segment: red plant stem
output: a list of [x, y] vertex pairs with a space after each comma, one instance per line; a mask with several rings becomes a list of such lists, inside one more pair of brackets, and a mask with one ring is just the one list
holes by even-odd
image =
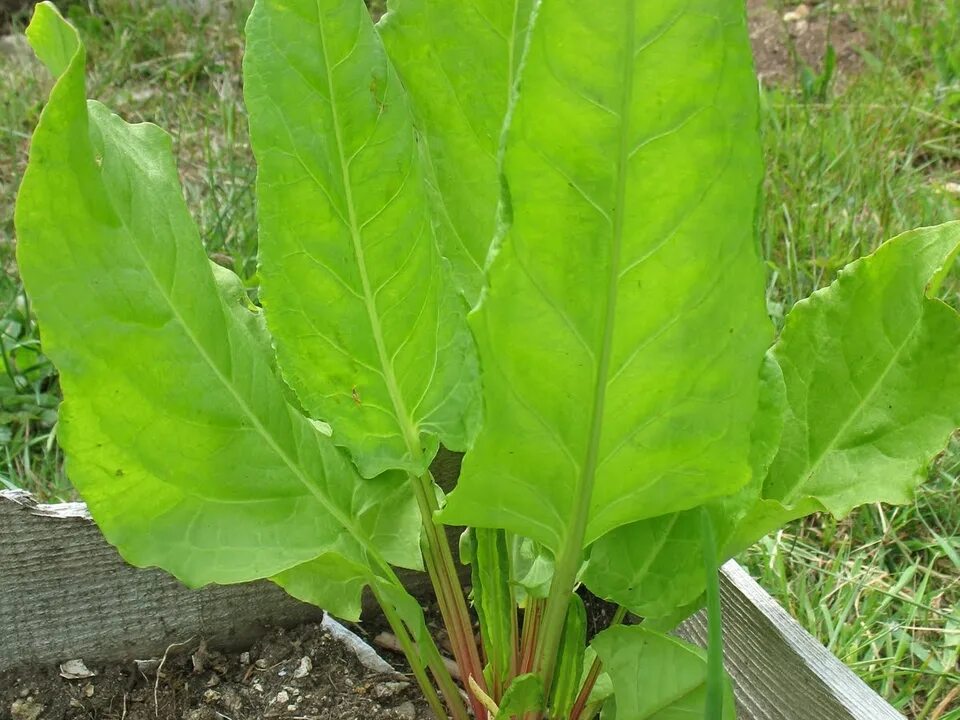
[[479, 720], [483, 720], [488, 716], [485, 708], [469, 689], [469, 678], [473, 678], [475, 683], [486, 692], [486, 684], [466, 602], [453, 561], [452, 554], [446, 535], [434, 520], [434, 514], [439, 508], [434, 491], [432, 476], [428, 473], [420, 478], [412, 478], [422, 518], [424, 555], [444, 623], [448, 632], [454, 656], [461, 671], [464, 687], [468, 689], [468, 694], [475, 717]]
[[[602, 663], [598, 655], [594, 660], [575, 701], [571, 711], [569, 720], [581, 720], [581, 716], [585, 708], [591, 692], [602, 670]], [[625, 607], [619, 606], [608, 627], [619, 625], [623, 620], [627, 611]]]
[[534, 654], [538, 638], [538, 632], [543, 610], [544, 600], [532, 597], [528, 597], [527, 607], [524, 614], [520, 652], [520, 657], [517, 672], [518, 676], [532, 671]]
[[427, 637], [427, 648], [417, 647], [395, 609], [377, 589], [376, 582], [372, 581], [370, 586], [388, 621], [394, 632], [394, 638], [407, 659], [418, 683], [437, 720], [446, 720], [447, 715], [432, 684], [426, 676], [425, 667], [429, 668], [440, 687], [450, 712], [455, 720], [467, 720], [467, 711], [452, 680], [441, 662], [438, 666], [436, 661], [439, 655], [431, 638]]
[[590, 694], [600, 674], [602, 667], [602, 663], [597, 656], [592, 664], [590, 670], [572, 707], [570, 716], [570, 720], [579, 720], [580, 717], [585, 707]]

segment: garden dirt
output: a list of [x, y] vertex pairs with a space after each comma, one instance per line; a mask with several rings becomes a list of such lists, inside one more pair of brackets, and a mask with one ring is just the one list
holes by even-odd
[[[95, 677], [65, 679], [58, 664], [0, 672], [0, 720], [433, 720], [402, 655], [377, 646], [375, 651], [399, 672], [395, 674], [376, 673], [363, 666], [351, 650], [316, 622], [289, 629], [273, 629], [246, 650], [219, 651], [207, 648], [199, 637], [168, 648], [166, 656], [108, 664], [88, 664]], [[589, 638], [608, 627], [617, 607], [580, 588], [579, 593], [586, 607]], [[427, 624], [441, 649], [450, 654], [438, 609], [433, 602], [424, 600]], [[376, 646], [375, 636], [388, 629], [382, 615], [372, 615], [367, 622], [352, 627], [370, 646]]]
[[821, 72], [828, 44], [833, 46], [836, 57], [836, 79], [841, 86], [861, 68], [861, 57], [858, 50], [866, 44], [866, 37], [849, 16], [842, 12], [834, 12], [831, 21], [830, 10], [834, 2], [813, 2], [787, 5], [775, 10], [770, 0], [747, 0], [750, 34], [758, 77], [765, 86], [781, 86], [791, 83], [796, 76], [799, 64], [805, 64], [816, 72]]
[[[315, 622], [291, 630], [275, 629], [245, 651], [220, 652], [208, 649], [199, 641], [170, 648], [166, 657], [109, 664], [89, 664], [95, 677], [64, 680], [57, 665], [26, 670], [12, 670], [0, 673], [0, 720], [261, 720], [425, 720], [431, 717], [411, 676], [378, 674], [362, 666], [350, 650]], [[402, 659], [380, 651], [396, 667], [403, 667]]]

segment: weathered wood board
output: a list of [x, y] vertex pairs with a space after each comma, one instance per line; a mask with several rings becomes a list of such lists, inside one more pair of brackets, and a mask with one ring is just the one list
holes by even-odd
[[[721, 599], [723, 610], [725, 667], [733, 680], [741, 720], [904, 720], [902, 716], [808, 633], [733, 560], [723, 565], [721, 577]], [[707, 638], [706, 619], [702, 612], [682, 624], [676, 633], [691, 642], [704, 646]]]
[[[252, 641], [269, 625], [293, 625], [322, 615], [318, 609], [294, 600], [268, 582], [190, 591], [162, 571], [129, 567], [103, 538], [81, 503], [38, 506], [27, 493], [1, 492], [0, 497], [0, 668], [52, 663], [80, 657], [89, 662], [157, 657], [172, 643], [204, 637], [211, 646], [238, 648]], [[903, 718], [807, 633], [734, 562], [724, 565], [721, 586], [724, 614], [726, 663], [735, 685], [741, 720], [903, 720]], [[704, 617], [695, 616], [682, 625], [677, 634], [702, 645], [706, 635]], [[423, 586], [422, 575], [409, 575], [406, 581]]]
[[168, 645], [194, 637], [207, 637], [210, 643], [238, 646], [257, 638], [265, 624], [292, 625], [323, 615], [317, 608], [295, 601], [270, 582], [228, 586], [213, 586], [194, 593], [164, 572], [153, 569], [137, 569], [127, 565], [101, 535], [80, 502], [36, 507], [28, 495], [5, 491], [0, 494], [0, 670], [17, 665], [53, 663], [81, 657], [88, 660], [145, 659], [161, 654]]

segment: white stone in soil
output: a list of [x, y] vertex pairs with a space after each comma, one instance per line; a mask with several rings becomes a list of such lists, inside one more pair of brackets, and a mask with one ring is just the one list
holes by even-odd
[[313, 668], [311, 659], [307, 656], [303, 656], [300, 660], [298, 665], [293, 674], [293, 678], [298, 679], [305, 677], [311, 672]]
[[362, 665], [375, 672], [392, 674], [396, 676], [401, 674], [376, 653], [374, 649], [361, 638], [328, 615], [324, 613], [321, 625], [329, 634], [347, 647], [355, 654]]
[[417, 715], [416, 710], [414, 705], [411, 701], [407, 701], [393, 709], [395, 716], [403, 720], [417, 720]]

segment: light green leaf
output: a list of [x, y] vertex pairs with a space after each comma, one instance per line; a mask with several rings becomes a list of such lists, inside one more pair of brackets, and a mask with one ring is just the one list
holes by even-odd
[[511, 535], [511, 570], [513, 575], [511, 581], [514, 587], [519, 605], [524, 607], [527, 597], [544, 598], [548, 596], [551, 582], [554, 576], [554, 561], [549, 552], [545, 551], [541, 545], [527, 538]]
[[534, 0], [390, 0], [389, 11], [378, 26], [386, 48], [410, 96], [419, 129], [423, 130], [438, 235], [444, 252], [454, 265], [458, 285], [472, 305], [477, 301], [483, 282], [483, 267], [495, 233], [500, 184], [498, 158], [502, 129], [521, 58]]
[[960, 421], [960, 315], [935, 297], [944, 274], [949, 270], [960, 247], [960, 222], [912, 231], [886, 242], [873, 255], [849, 264], [833, 284], [794, 306], [773, 352], [785, 376], [788, 411], [779, 450], [763, 487], [763, 497], [789, 506], [812, 497], [837, 517], [847, 514], [853, 507], [866, 502], [909, 503], [926, 461], [942, 448]]
[[[680, 608], [695, 602], [704, 591], [704, 581], [700, 509], [695, 509], [639, 521], [617, 528], [595, 542], [590, 549], [590, 560], [583, 577], [584, 582], [596, 595], [629, 608], [632, 612], [647, 618], [664, 618], [672, 615]], [[785, 392], [782, 373], [775, 359], [768, 352], [760, 371], [761, 391], [752, 426], [750, 456], [752, 480], [733, 495], [715, 500], [708, 504], [719, 537], [732, 543], [742, 541], [734, 537], [736, 524], [749, 512], [762, 513], [763, 507], [753, 507], [758, 502], [761, 485], [779, 445], [785, 406]], [[731, 556], [721, 551], [723, 561]], [[747, 521], [749, 527], [757, 527], [752, 521]]]
[[510, 586], [510, 557], [508, 552], [506, 535], [503, 531], [478, 528], [468, 531], [473, 535], [471, 568], [473, 604], [479, 620], [483, 646], [488, 664], [491, 684], [496, 698], [500, 695], [499, 689], [505, 686], [508, 678], [515, 669], [511, 667], [517, 638], [517, 623], [515, 598]]
[[698, 597], [704, 588], [703, 565], [700, 543], [699, 509], [695, 509], [639, 521], [616, 529], [603, 537], [591, 546], [589, 562], [583, 576], [583, 582], [593, 593], [609, 601], [622, 605], [642, 617], [661, 617]]
[[290, 595], [302, 601], [324, 608], [338, 608], [337, 616], [349, 620], [359, 620], [362, 608], [361, 594], [370, 577], [370, 570], [368, 566], [350, 561], [336, 555], [328, 554], [289, 569], [270, 578], [275, 583], [284, 589]]
[[[40, 321], [45, 351], [58, 366], [65, 399], [61, 409], [59, 437], [67, 453], [69, 473], [105, 536], [135, 566], [160, 565], [189, 585], [238, 582], [269, 576], [320, 556], [341, 580], [348, 568], [370, 568], [367, 559], [417, 566], [417, 511], [404, 481], [395, 475], [364, 482], [343, 455], [286, 401], [257, 317], [241, 305], [231, 278], [215, 278], [181, 194], [167, 136], [153, 125], [128, 125], [97, 102], [84, 101], [84, 50], [77, 35], [49, 3], [38, 5], [28, 35], [41, 58], [59, 75], [36, 131], [16, 210], [19, 268]], [[329, 610], [349, 616], [356, 599], [358, 584]]]
[[542, 710], [544, 701], [542, 680], [535, 674], [523, 674], [514, 679], [504, 695], [499, 707], [499, 711], [496, 716], [497, 720], [509, 720], [515, 717], [523, 717], [525, 713], [535, 711]]
[[[592, 645], [601, 659], [613, 682], [616, 716], [625, 720], [684, 720], [703, 717], [706, 694], [707, 665], [703, 651], [678, 639], [646, 630], [638, 626], [616, 626], [603, 631], [593, 640]], [[728, 682], [725, 689], [723, 720], [734, 720], [736, 716], [732, 690]], [[611, 717], [605, 707], [603, 717]]]
[[435, 242], [418, 144], [403, 87], [388, 61], [362, 0], [258, 0], [248, 22], [244, 88], [258, 173], [262, 298], [282, 370], [309, 414], [332, 424], [334, 441], [350, 450], [363, 476], [371, 477], [393, 467], [423, 474], [441, 442], [450, 449], [463, 450], [469, 445], [479, 417], [475, 348], [464, 318], [466, 306], [455, 290]]
[[718, 0], [583, 3], [572, 0], [554, 0], [540, 6], [505, 151], [505, 174], [513, 221], [489, 273], [489, 292], [471, 319], [480, 347], [486, 415], [498, 421], [487, 423], [464, 461], [461, 482], [449, 499], [445, 521], [504, 528], [539, 541], [554, 551], [582, 535], [588, 544], [620, 525], [692, 507], [741, 487], [749, 479], [749, 430], [758, 395], [757, 373], [772, 332], [762, 303], [764, 275], [753, 237], [760, 164], [756, 90], [742, 4]]

